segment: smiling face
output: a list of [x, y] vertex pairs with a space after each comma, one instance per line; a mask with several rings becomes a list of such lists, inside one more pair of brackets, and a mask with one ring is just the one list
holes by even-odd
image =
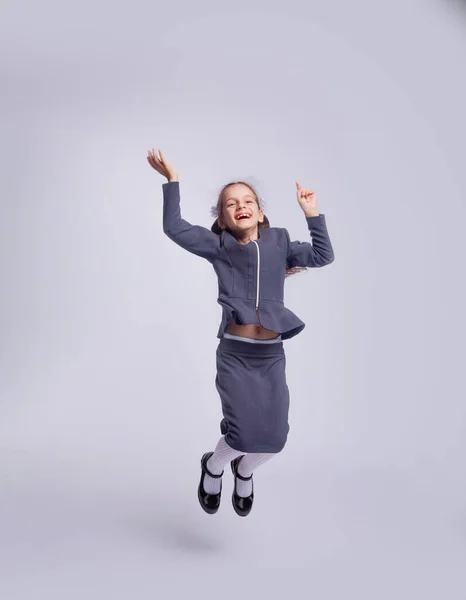
[[227, 187], [224, 191], [222, 201], [221, 209], [218, 220], [220, 226], [224, 229], [229, 229], [235, 236], [240, 238], [253, 237], [258, 238], [258, 224], [264, 222], [264, 213], [260, 208], [256, 197], [253, 192], [247, 185], [241, 184], [234, 184]]

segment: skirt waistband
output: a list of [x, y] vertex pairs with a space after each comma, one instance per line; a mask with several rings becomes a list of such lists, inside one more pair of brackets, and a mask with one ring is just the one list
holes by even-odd
[[253, 343], [242, 341], [236, 335], [234, 339], [223, 337], [220, 340], [218, 346], [218, 350], [222, 352], [230, 352], [234, 354], [265, 356], [280, 356], [284, 354], [284, 346], [283, 341], [279, 341], [272, 344]]
[[268, 344], [277, 343], [282, 341], [280, 333], [277, 337], [271, 339], [267, 339], [259, 340], [261, 339], [248, 338], [240, 336], [230, 334], [225, 332], [223, 335], [223, 338], [228, 339], [232, 339], [249, 343]]

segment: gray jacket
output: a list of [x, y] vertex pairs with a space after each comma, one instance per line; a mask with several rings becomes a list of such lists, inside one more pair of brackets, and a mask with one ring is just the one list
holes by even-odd
[[330, 264], [335, 258], [327, 230], [325, 216], [322, 212], [317, 216], [305, 217], [313, 243], [292, 241], [286, 228], [271, 227], [259, 229], [259, 240], [241, 245], [230, 232], [224, 231], [219, 235], [204, 227], [190, 224], [181, 217], [179, 182], [163, 183], [163, 230], [168, 237], [184, 249], [208, 260], [212, 265], [218, 278], [218, 302], [222, 307], [222, 318], [217, 337], [221, 338], [227, 325], [233, 321], [239, 324], [260, 324], [267, 329], [280, 333], [283, 339], [291, 338], [302, 331], [305, 325], [296, 315], [284, 306], [284, 292], [285, 270], [293, 266], [320, 267]]

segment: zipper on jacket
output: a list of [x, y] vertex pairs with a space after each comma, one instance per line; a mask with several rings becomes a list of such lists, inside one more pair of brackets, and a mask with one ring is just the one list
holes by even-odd
[[256, 244], [257, 250], [257, 274], [256, 281], [257, 279], [256, 288], [256, 306], [255, 304], [257, 318], [259, 319], [258, 311], [259, 301], [259, 293], [260, 289], [259, 286], [260, 264], [260, 254], [259, 247], [258, 243], [254, 240], [252, 241]]

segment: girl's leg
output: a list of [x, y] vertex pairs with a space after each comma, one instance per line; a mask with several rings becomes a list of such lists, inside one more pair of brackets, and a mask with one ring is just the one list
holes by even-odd
[[[234, 459], [244, 454], [244, 452], [235, 450], [228, 445], [224, 437], [221, 437], [212, 455], [206, 463], [207, 469], [213, 474], [221, 474], [225, 466]], [[206, 493], [209, 494], [217, 494], [220, 492], [221, 480], [209, 477], [206, 472], [203, 486]]]
[[[238, 467], [238, 473], [244, 477], [248, 477], [252, 475], [255, 470], [261, 465], [267, 462], [277, 454], [275, 453], [253, 453], [244, 455], [239, 462]], [[252, 479], [248, 481], [243, 481], [237, 478], [236, 485], [236, 491], [239, 497], [248, 498], [252, 492]]]

